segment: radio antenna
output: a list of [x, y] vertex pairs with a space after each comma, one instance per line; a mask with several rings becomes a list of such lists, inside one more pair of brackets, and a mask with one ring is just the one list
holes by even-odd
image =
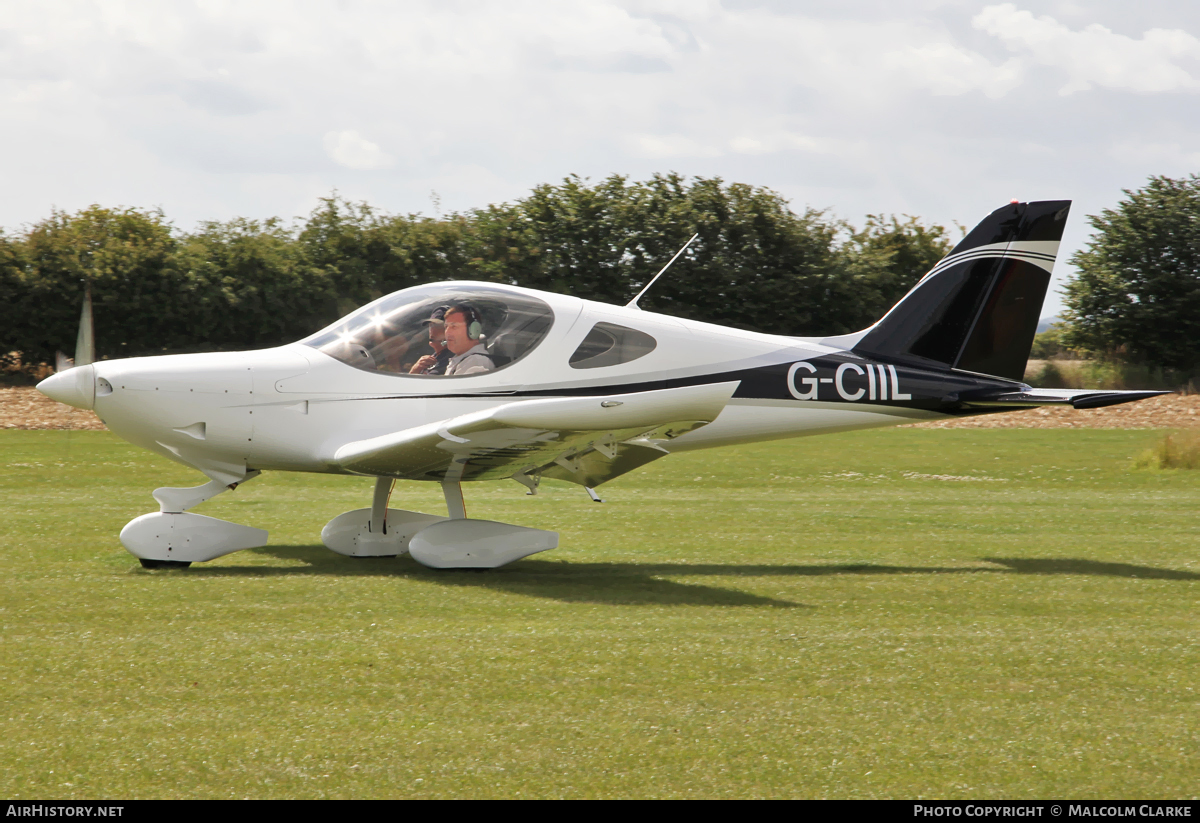
[[657, 280], [675, 261], [691, 244], [698, 236], [696, 232], [685, 244], [671, 259], [647, 284], [625, 307], [630, 308], [641, 309], [637, 304], [639, 299], [646, 293]]

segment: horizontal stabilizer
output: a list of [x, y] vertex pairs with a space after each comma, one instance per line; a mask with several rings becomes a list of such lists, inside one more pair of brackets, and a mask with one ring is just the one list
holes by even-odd
[[1033, 407], [1049, 405], [1070, 405], [1077, 409], [1093, 409], [1135, 401], [1172, 393], [1167, 391], [1147, 390], [1115, 391], [1091, 390], [1032, 389], [1027, 391], [994, 393], [980, 396], [963, 397], [962, 401], [969, 407]]

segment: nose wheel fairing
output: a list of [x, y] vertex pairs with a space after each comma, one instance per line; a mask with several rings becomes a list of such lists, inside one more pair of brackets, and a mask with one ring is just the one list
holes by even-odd
[[127, 550], [142, 560], [179, 563], [186, 563], [207, 561], [237, 551], [266, 545], [268, 538], [268, 531], [197, 514], [182, 512], [178, 513], [156, 512], [138, 517], [126, 525], [120, 534], [120, 540]]
[[209, 560], [240, 550], [262, 546], [268, 542], [268, 531], [187, 512], [191, 508], [258, 476], [258, 471], [245, 472], [240, 482], [226, 483], [219, 479], [193, 488], [158, 488], [152, 494], [160, 505], [160, 511], [143, 515], [129, 522], [120, 533], [121, 543], [148, 568], [176, 567]]

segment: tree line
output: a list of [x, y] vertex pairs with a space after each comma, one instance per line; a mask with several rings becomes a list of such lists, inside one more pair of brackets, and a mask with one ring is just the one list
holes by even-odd
[[98, 356], [110, 358], [168, 352], [266, 347], [305, 337], [355, 307], [392, 291], [429, 282], [465, 279], [518, 285], [619, 304], [625, 303], [696, 233], [700, 236], [639, 304], [647, 310], [759, 331], [801, 335], [839, 334], [865, 327], [878, 318], [951, 248], [947, 229], [909, 217], [871, 215], [857, 228], [820, 210], [793, 211], [784, 197], [767, 188], [668, 174], [638, 182], [617, 175], [594, 183], [573, 176], [556, 185], [543, 185], [514, 202], [442, 216], [396, 215], [334, 195], [323, 199], [308, 216], [290, 221], [238, 219], [202, 223], [192, 231], [178, 231], [161, 211], [93, 206], [74, 213], [58, 212], [17, 232], [0, 233], [0, 356], [28, 363], [53, 362], [56, 351], [73, 352], [85, 285], [92, 287]]
[[1117, 207], [1088, 218], [1094, 231], [1085, 247], [1071, 258], [1078, 273], [1066, 286], [1066, 308], [1061, 335], [1063, 346], [1124, 362], [1172, 373], [1177, 381], [1200, 372], [1200, 176], [1193, 174], [1183, 178], [1152, 177], [1142, 189], [1125, 191]]
[[[783, 196], [766, 188], [666, 173], [641, 182], [616, 175], [593, 184], [577, 177], [537, 187], [523, 199], [444, 216], [396, 215], [330, 195], [304, 218], [204, 222], [191, 231], [177, 231], [161, 211], [93, 206], [72, 214], [58, 212], [19, 231], [0, 232], [0, 361], [53, 362], [55, 351], [73, 351], [85, 285], [93, 291], [98, 356], [110, 358], [178, 351], [267, 347], [305, 337], [355, 307], [392, 291], [429, 282], [464, 279], [513, 284], [624, 305], [695, 232], [700, 237], [640, 303], [647, 310], [759, 331], [797, 335], [833, 335], [866, 328], [901, 297], [953, 246], [947, 228], [910, 217], [870, 215], [859, 228], [820, 210], [793, 211]], [[1086, 246], [1071, 259], [1078, 272], [1067, 284], [1064, 319], [1043, 343], [1113, 362], [1161, 370], [1180, 381], [1200, 370], [1200, 176], [1156, 178], [1089, 220], [1094, 231]]]

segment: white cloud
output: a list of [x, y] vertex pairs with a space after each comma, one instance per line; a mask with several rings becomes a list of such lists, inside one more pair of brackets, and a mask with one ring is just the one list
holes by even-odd
[[630, 146], [639, 157], [656, 158], [717, 157], [723, 153], [719, 147], [705, 144], [687, 136], [679, 134], [668, 134], [666, 135], [636, 135], [629, 139]]
[[395, 164], [394, 158], [385, 152], [377, 144], [365, 139], [355, 130], [329, 131], [324, 137], [323, 144], [328, 156], [341, 166], [357, 170], [370, 170], [390, 168]]
[[1018, 9], [1012, 2], [985, 7], [972, 21], [974, 27], [1000, 38], [1010, 50], [1027, 53], [1038, 62], [1067, 72], [1068, 81], [1058, 92], [1064, 96], [1096, 86], [1139, 92], [1196, 91], [1200, 86], [1200, 82], [1180, 64], [1181, 59], [1200, 59], [1200, 40], [1182, 29], [1149, 29], [1138, 40], [1119, 34], [1099, 24], [1092, 24], [1077, 32], [1047, 16], [1035, 17], [1031, 12]]
[[1180, 176], [1193, 172], [1200, 167], [1200, 152], [1195, 146], [1187, 147], [1176, 141], [1134, 140], [1120, 140], [1109, 149], [1109, 156], [1116, 161], [1134, 167], [1143, 167], [1149, 162], [1154, 164], [1158, 169], [1158, 173], [1170, 176]]
[[836, 153], [838, 146], [830, 142], [811, 137], [806, 135], [779, 130], [765, 129], [745, 132], [730, 140], [729, 147], [734, 153], [751, 155], [762, 154], [769, 154], [781, 151], [793, 150], [816, 153]]
[[[703, 49], [683, 63], [693, 74], [704, 67], [707, 93], [717, 88], [734, 100], [745, 97], [758, 103], [776, 99], [789, 88], [810, 88], [829, 99], [837, 97], [845, 109], [901, 107], [912, 96], [956, 96], [978, 91], [992, 97], [1002, 97], [1020, 81], [1020, 61], [1011, 60], [998, 65], [959, 42], [948, 28], [908, 15], [885, 20], [866, 15], [853, 19], [781, 14], [759, 9], [741, 12], [726, 12], [697, 28]], [[737, 54], [736, 63], [727, 59], [728, 54]]]
[[0, 8], [0, 156], [6, 157], [0, 225], [11, 227], [93, 203], [159, 205], [183, 228], [203, 219], [300, 215], [333, 189], [393, 212], [430, 211], [429, 190], [441, 193], [446, 212], [523, 196], [533, 186], [577, 173], [595, 180], [616, 172], [638, 179], [667, 170], [771, 186], [800, 206], [828, 207], [848, 218], [884, 211], [969, 223], [1010, 198], [1077, 198], [1078, 238], [1087, 234], [1082, 215], [1107, 206], [1151, 174], [1181, 174], [1196, 168], [1200, 112], [1178, 93], [1196, 91], [1200, 4], [1171, 0], [1029, 0], [809, 3], [780, 0], [452, 0], [305, 0], [190, 0], [3, 0]]
[[996, 66], [979, 54], [947, 42], [933, 41], [888, 52], [883, 55], [883, 65], [889, 69], [907, 76], [916, 86], [927, 89], [936, 95], [954, 96], [977, 90], [992, 98], [1002, 97], [1018, 85], [1022, 79], [1021, 64], [1016, 59]]

